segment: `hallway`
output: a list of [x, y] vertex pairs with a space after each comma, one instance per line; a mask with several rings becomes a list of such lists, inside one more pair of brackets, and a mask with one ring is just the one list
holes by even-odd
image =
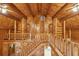
[[6, 4], [1, 3], [0, 6], [0, 56], [48, 56], [46, 55], [51, 56], [79, 56], [79, 35], [78, 37], [79, 33], [79, 4], [75, 3], [17, 3], [19, 4], [15, 3], [4, 3]]

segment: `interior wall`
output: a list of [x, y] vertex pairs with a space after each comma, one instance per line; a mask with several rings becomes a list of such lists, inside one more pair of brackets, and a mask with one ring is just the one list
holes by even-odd
[[72, 30], [72, 35], [71, 33], [72, 37], [72, 41], [79, 43], [79, 30], [78, 29], [76, 30]]
[[[8, 33], [8, 30], [0, 30], [0, 40], [3, 40], [4, 39], [6, 34]], [[0, 41], [0, 55], [2, 55], [2, 46], [1, 48], [2, 44], [2, 41]], [[4, 33], [5, 35], [3, 35]]]
[[66, 38], [70, 38], [69, 31], [69, 29], [66, 29]]
[[[8, 34], [8, 30], [0, 30], [0, 40], [6, 39], [5, 38], [6, 33], [7, 34]], [[4, 33], [5, 35], [3, 35]]]
[[[79, 43], [79, 30], [78, 29], [74, 30], [75, 29], [71, 30], [71, 40], [77, 43]], [[66, 38], [70, 38], [69, 30], [67, 28], [66, 31]]]

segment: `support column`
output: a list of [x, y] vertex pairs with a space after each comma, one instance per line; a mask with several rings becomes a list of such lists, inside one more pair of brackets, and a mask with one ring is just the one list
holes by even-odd
[[66, 38], [65, 34], [66, 36], [66, 32], [65, 21], [63, 22], [63, 26], [64, 36], [64, 40]]
[[9, 31], [9, 38], [8, 38], [10, 41], [10, 28]]
[[21, 22], [22, 24], [22, 29], [21, 27], [22, 33], [22, 41], [24, 38], [23, 39], [24, 33], [24, 20], [23, 18]]
[[56, 17], [53, 21], [54, 29], [54, 36], [55, 34], [54, 42], [55, 46], [63, 53], [63, 42], [62, 38], [63, 30], [62, 31], [63, 26], [61, 21], [57, 18]]
[[66, 55], [66, 47], [67, 49], [66, 44], [66, 39], [65, 41], [66, 38], [65, 33], [66, 35], [65, 31], [66, 33], [65, 23], [65, 19], [63, 22], [63, 40], [64, 38], [63, 43], [63, 54]]
[[14, 22], [14, 40], [16, 40], [16, 19]]
[[71, 41], [71, 29], [69, 29], [69, 37]]
[[[70, 52], [69, 50], [70, 57], [72, 54], [72, 50], [71, 52], [72, 48], [72, 45], [70, 41], [70, 47], [69, 45]], [[71, 29], [69, 29], [69, 36], [71, 42]]]
[[57, 18], [56, 18], [51, 22], [53, 23], [54, 33], [53, 31], [54, 35], [53, 43], [55, 46], [55, 42], [57, 38]]
[[26, 29], [27, 25], [26, 27], [27, 23], [27, 20], [23, 18], [22, 17], [21, 21], [17, 22], [17, 32], [21, 34], [17, 34], [21, 36], [18, 38], [23, 40], [24, 39], [23, 35], [24, 37], [24, 33], [26, 33]]

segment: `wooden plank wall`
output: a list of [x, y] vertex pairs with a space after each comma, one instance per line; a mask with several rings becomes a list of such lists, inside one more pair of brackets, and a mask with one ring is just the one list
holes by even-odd
[[72, 41], [79, 43], [79, 30], [72, 30], [72, 35], [71, 33], [72, 37]]

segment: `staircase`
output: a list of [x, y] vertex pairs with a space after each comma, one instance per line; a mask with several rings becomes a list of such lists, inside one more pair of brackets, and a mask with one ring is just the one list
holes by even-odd
[[54, 50], [58, 50], [56, 52], [61, 56], [79, 56], [79, 44], [69, 40], [70, 39], [55, 39], [55, 42], [53, 39], [54, 43], [54, 45], [51, 41], [51, 45], [55, 48], [57, 48]]
[[[7, 45], [7, 49], [9, 49], [9, 46], [14, 45], [14, 49], [15, 49], [15, 51], [14, 54], [7, 51], [9, 53], [9, 55], [15, 55], [15, 56], [26, 56], [29, 55], [31, 52], [34, 51], [41, 43], [44, 43], [47, 42], [46, 37], [45, 37], [47, 34], [40, 33], [40, 35], [39, 34], [33, 35], [34, 36], [33, 38], [32, 37], [30, 37], [30, 35], [28, 33], [24, 33], [23, 36], [22, 35], [21, 33], [16, 33], [16, 34], [12, 33], [10, 34], [10, 40], [3, 40], [3, 43], [7, 43], [6, 45]], [[16, 40], [14, 40], [14, 35], [16, 36]], [[9, 36], [8, 35], [6, 37], [8, 39]], [[12, 51], [11, 52], [14, 51], [12, 50], [13, 48], [11, 49]], [[8, 55], [7, 53], [6, 55]], [[22, 38], [22, 37], [24, 37]], [[20, 39], [18, 40], [18, 39]], [[28, 36], [28, 37], [27, 37]], [[5, 42], [4, 41], [5, 41]]]
[[[34, 50], [35, 52], [36, 48], [38, 48], [41, 44], [48, 43], [48, 37], [49, 39], [48, 34], [49, 33], [45, 34], [47, 33], [40, 33], [40, 35], [38, 34], [33, 35], [36, 37], [32, 38], [31, 39], [31, 40], [24, 39], [22, 40], [23, 39], [19, 40], [15, 39], [17, 40], [4, 40], [0, 41], [3, 46], [4, 47], [0, 47], [4, 50], [0, 53], [3, 53], [1, 54], [6, 56], [9, 55], [22, 56], [27, 56], [31, 54], [31, 52], [32, 54]], [[50, 43], [50, 45], [52, 49], [52, 53], [53, 51], [55, 55], [64, 56], [78, 56], [79, 54], [79, 44], [73, 42], [68, 39], [61, 39], [63, 38], [59, 39], [53, 39], [51, 36], [50, 40], [51, 38]], [[12, 45], [12, 48], [9, 47]], [[26, 34], [26, 36], [24, 35], [26, 38], [27, 36]], [[16, 37], [19, 38], [19, 36]], [[6, 53], [4, 53], [5, 50]], [[10, 34], [13, 35], [15, 34]], [[13, 47], [14, 44], [14, 49]], [[6, 46], [6, 50], [5, 48]], [[13, 52], [14, 50], [14, 54]]]
[[[27, 42], [25, 46], [24, 43], [22, 41], [23, 45], [20, 46], [22, 46], [20, 50], [22, 51], [18, 53], [15, 52], [15, 54], [18, 56], [26, 56], [31, 53], [34, 49], [37, 49], [35, 48], [41, 44], [41, 42], [39, 41], [35, 41], [35, 40], [31, 42]], [[19, 50], [17, 49], [21, 47], [18, 47], [14, 50]]]

